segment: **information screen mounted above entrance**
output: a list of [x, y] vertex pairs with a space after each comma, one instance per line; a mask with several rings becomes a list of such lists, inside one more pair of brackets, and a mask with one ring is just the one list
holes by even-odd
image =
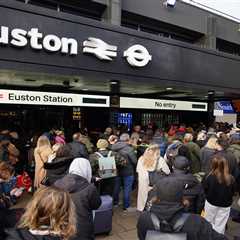
[[49, 92], [22, 91], [18, 90], [6, 90], [2, 89], [0, 92], [0, 103], [11, 104], [19, 104], [42, 105], [51, 105], [72, 106], [76, 106], [99, 107], [109, 107], [109, 97], [107, 96], [86, 95], [76, 94], [61, 93]]

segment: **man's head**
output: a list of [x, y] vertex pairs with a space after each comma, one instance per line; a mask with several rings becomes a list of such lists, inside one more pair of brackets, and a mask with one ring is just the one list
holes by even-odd
[[193, 135], [190, 133], [186, 133], [184, 137], [184, 142], [187, 143], [193, 141]]
[[122, 135], [121, 133], [120, 140], [122, 142], [129, 142], [130, 138], [129, 134], [125, 133], [123, 133]]
[[105, 134], [110, 136], [113, 132], [113, 129], [111, 127], [107, 127], [105, 130]]
[[182, 183], [176, 180], [175, 178], [171, 177], [167, 177], [160, 180], [156, 185], [156, 189], [157, 197], [158, 201], [162, 202], [177, 203], [181, 203], [183, 199], [183, 190]]
[[183, 156], [179, 156], [175, 157], [175, 158], [173, 162], [173, 165], [174, 169], [181, 170], [188, 170], [190, 166], [189, 160], [185, 157]]
[[73, 141], [75, 141], [80, 142], [81, 134], [80, 132], [76, 132], [78, 133], [74, 133], [72, 139], [73, 137]]
[[141, 126], [139, 125], [135, 125], [133, 131], [134, 129], [134, 132], [140, 133], [141, 130]]

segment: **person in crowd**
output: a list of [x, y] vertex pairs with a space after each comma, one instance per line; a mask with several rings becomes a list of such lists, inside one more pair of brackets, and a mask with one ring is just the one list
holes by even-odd
[[123, 206], [124, 210], [128, 211], [132, 211], [134, 209], [130, 208], [132, 187], [133, 187], [135, 170], [137, 162], [137, 157], [133, 147], [129, 144], [130, 136], [125, 133], [120, 136], [120, 141], [113, 145], [112, 146], [112, 150], [119, 153], [125, 160], [126, 161], [126, 165], [120, 169], [119, 168], [118, 175], [116, 178], [114, 193], [114, 204], [118, 206], [119, 200], [119, 196], [121, 184], [122, 181], [123, 183], [123, 188], [124, 194]]
[[210, 172], [207, 177], [203, 181], [203, 185], [206, 197], [205, 208], [205, 219], [212, 224], [213, 228], [218, 232], [224, 234], [227, 221], [229, 217], [235, 191], [235, 182], [234, 177], [230, 174], [227, 160], [219, 154], [213, 157]]
[[207, 141], [207, 137], [206, 132], [202, 130], [202, 131], [199, 132], [197, 136], [196, 143], [201, 148], [203, 148]]
[[153, 135], [152, 143], [154, 144], [158, 144], [160, 148], [160, 154], [163, 158], [164, 156], [166, 151], [167, 145], [167, 139], [163, 130], [159, 129], [158, 128], [155, 132], [154, 137]]
[[92, 211], [98, 209], [101, 204], [101, 199], [97, 190], [95, 186], [91, 182], [92, 176], [92, 172], [90, 164], [88, 160], [83, 158], [75, 158], [71, 164], [69, 169], [69, 173], [61, 179], [57, 180], [54, 185], [59, 188], [69, 192], [74, 203], [76, 207], [77, 225], [77, 232], [75, 236], [70, 239], [75, 240], [94, 240], [94, 234], [93, 215]]
[[166, 174], [170, 174], [170, 171], [165, 161], [160, 155], [160, 150], [158, 145], [157, 144], [153, 144], [148, 147], [145, 151], [143, 155], [138, 161], [137, 167], [138, 179], [138, 191], [137, 206], [137, 210], [139, 211], [143, 211], [145, 207], [147, 201], [148, 195], [149, 190], [151, 190], [151, 187], [149, 187], [149, 171], [153, 171], [155, 170], [159, 171], [161, 170]]
[[228, 164], [228, 167], [230, 174], [236, 179], [234, 180], [238, 179], [238, 178], [240, 174], [239, 168], [237, 162], [237, 160], [234, 155], [233, 152], [227, 150], [229, 146], [229, 142], [224, 139], [220, 139], [217, 141], [218, 147], [218, 154], [222, 156], [226, 159]]
[[191, 172], [190, 174], [190, 169], [191, 167], [190, 162], [186, 157], [182, 156], [176, 156], [173, 162], [173, 173], [168, 177], [172, 177], [176, 179], [176, 181], [182, 182], [183, 188], [183, 194], [185, 199], [188, 200], [189, 204], [186, 208], [187, 211], [193, 213], [197, 214], [201, 214], [202, 211], [204, 207], [204, 199], [205, 201], [204, 191], [201, 184], [199, 182], [196, 177], [195, 178]]
[[47, 162], [48, 163], [52, 163], [52, 162], [56, 157], [57, 152], [59, 148], [63, 146], [63, 144], [57, 143], [58, 144], [54, 144], [52, 147], [52, 152], [49, 156]]
[[66, 144], [65, 136], [63, 131], [59, 130], [56, 130], [55, 133], [56, 135], [55, 140], [55, 144], [59, 143], [60, 144], [64, 144], [62, 145]]
[[8, 135], [4, 134], [1, 133], [0, 136], [0, 160], [3, 161], [8, 162], [9, 160], [8, 155], [8, 151], [7, 147], [10, 142], [10, 139]]
[[90, 154], [94, 152], [94, 146], [91, 142], [89, 137], [85, 134], [85, 135], [81, 133], [80, 137], [79, 139], [82, 144], [84, 144], [87, 150], [88, 154]]
[[200, 151], [200, 158], [201, 168], [201, 172], [203, 172], [207, 174], [210, 172], [211, 162], [211, 158], [216, 154], [218, 147], [217, 140], [218, 140], [215, 135], [212, 135], [208, 140], [206, 144]]
[[138, 140], [139, 141], [140, 140], [141, 142], [142, 134], [141, 129], [142, 131], [141, 125], [135, 125], [133, 128], [132, 135], [134, 133]]
[[191, 163], [190, 169], [191, 173], [195, 174], [196, 173], [200, 172], [200, 148], [197, 144], [193, 142], [193, 135], [190, 133], [186, 133], [184, 137], [184, 142], [185, 146], [189, 149], [190, 155], [190, 165]]
[[73, 140], [69, 145], [71, 148], [71, 154], [74, 158], [78, 158], [82, 157], [83, 158], [87, 158], [88, 160], [88, 153], [86, 147], [81, 141], [81, 133], [77, 132], [78, 133], [73, 134]]
[[[160, 225], [160, 232], [174, 232], [173, 227], [174, 223], [181, 217], [182, 217], [184, 212], [185, 212], [183, 203], [185, 202], [183, 196], [182, 183], [171, 177], [166, 177], [155, 186], [155, 190], [156, 194], [151, 200], [151, 204], [146, 211], [142, 212], [138, 220], [137, 227], [138, 238], [141, 240], [145, 240], [148, 231], [152, 231], [156, 230], [154, 225], [152, 221], [152, 214], [154, 214], [159, 222], [164, 223]], [[186, 218], [180, 231], [187, 234], [187, 239], [192, 240], [227, 240], [227, 237], [214, 231], [210, 223], [209, 223], [203, 218], [199, 215], [193, 214], [188, 214]]]
[[239, 167], [240, 165], [240, 133], [235, 133], [231, 135], [230, 140], [230, 145], [227, 150], [228, 152], [232, 152], [236, 159]]
[[107, 127], [101, 137], [101, 139], [105, 139], [108, 140], [109, 138], [113, 133], [113, 129], [111, 127]]
[[114, 158], [115, 164], [116, 169], [113, 168], [113, 174], [117, 176], [117, 170], [125, 165], [125, 160], [119, 153], [112, 151], [108, 149], [109, 145], [108, 141], [104, 139], [99, 139], [97, 143], [97, 147], [98, 151], [93, 154], [90, 155], [90, 163], [92, 168], [93, 174], [96, 178], [100, 180], [99, 186], [100, 188], [100, 194], [103, 195], [108, 195], [113, 196], [114, 189], [115, 183], [115, 176], [110, 178], [102, 179], [101, 178], [99, 170], [99, 159], [102, 157], [106, 158], [111, 157], [109, 158]]
[[47, 188], [43, 187], [38, 190], [34, 195], [30, 203], [27, 205], [26, 210], [20, 221], [19, 225], [14, 229], [8, 230], [6, 240], [28, 240], [32, 239], [39, 240], [69, 240], [75, 234], [76, 230], [76, 224], [75, 207], [71, 199], [70, 195], [66, 192], [62, 190], [52, 187]]
[[46, 177], [44, 183], [46, 185], [50, 185], [54, 184], [55, 181], [61, 178], [67, 174], [69, 167], [73, 160], [74, 159], [72, 155], [71, 154], [71, 149], [69, 145], [67, 144], [63, 145], [62, 145], [57, 149], [56, 153], [56, 157], [50, 162], [46, 162], [44, 165], [45, 170], [46, 168]]
[[35, 188], [39, 188], [41, 185], [41, 183], [46, 176], [46, 172], [44, 168], [44, 165], [47, 161], [49, 156], [52, 152], [51, 145], [49, 139], [45, 136], [41, 136], [38, 138], [37, 145], [37, 146], [34, 151], [35, 165], [35, 171], [34, 186]]

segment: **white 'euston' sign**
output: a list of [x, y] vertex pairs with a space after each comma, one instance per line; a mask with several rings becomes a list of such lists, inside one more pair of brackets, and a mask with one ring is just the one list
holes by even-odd
[[[15, 28], [11, 30], [5, 26], [0, 26], [0, 44], [5, 45], [11, 45], [17, 47], [23, 48], [29, 44], [31, 48], [38, 50], [46, 50], [50, 52], [60, 52], [64, 54], [74, 55], [78, 55], [78, 41], [73, 38], [61, 37], [61, 38], [53, 34], [44, 35], [40, 32], [38, 28], [32, 28], [28, 31], [20, 28]], [[90, 37], [85, 41], [83, 43], [83, 53], [92, 54], [101, 60], [105, 60], [110, 61], [117, 57], [117, 46], [111, 45], [98, 38]], [[137, 44], [130, 47], [124, 51], [123, 55], [126, 59], [129, 64], [134, 67], [143, 67], [147, 65], [152, 59], [152, 57], [144, 46]]]

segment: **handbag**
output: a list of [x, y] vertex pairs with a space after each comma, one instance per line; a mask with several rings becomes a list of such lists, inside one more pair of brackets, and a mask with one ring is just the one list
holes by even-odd
[[159, 180], [160, 179], [166, 176], [168, 176], [161, 170], [163, 169], [158, 169], [159, 162], [159, 158], [156, 163], [155, 169], [152, 171], [148, 171], [149, 179], [149, 186], [152, 187], [156, 184]]
[[182, 214], [180, 218], [178, 218], [174, 225], [172, 227], [172, 232], [161, 232], [162, 225], [166, 225], [169, 224], [165, 221], [163, 221], [161, 222], [154, 213], [151, 213], [151, 219], [155, 230], [147, 231], [147, 234], [145, 240], [187, 240], [187, 235], [186, 233], [182, 233], [180, 232], [184, 225], [186, 221], [190, 214]]

